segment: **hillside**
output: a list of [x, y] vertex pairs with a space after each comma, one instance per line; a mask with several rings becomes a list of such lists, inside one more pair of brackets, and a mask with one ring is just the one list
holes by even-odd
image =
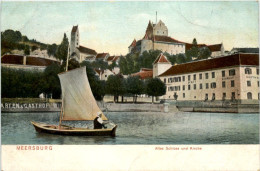
[[16, 31], [9, 29], [2, 32], [1, 33], [1, 56], [7, 53], [12, 53], [12, 50], [23, 50], [25, 55], [27, 55], [31, 52], [37, 49], [44, 50], [48, 50], [48, 54], [53, 56], [56, 50], [57, 46], [56, 44], [51, 44], [53, 45], [42, 43], [34, 39], [27, 39], [29, 38], [25, 35], [22, 35], [20, 31]]

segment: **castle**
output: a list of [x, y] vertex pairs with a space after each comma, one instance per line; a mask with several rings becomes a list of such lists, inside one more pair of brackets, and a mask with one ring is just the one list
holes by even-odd
[[71, 33], [71, 39], [70, 43], [69, 52], [68, 52], [71, 57], [71, 58], [75, 58], [77, 61], [81, 62], [85, 60], [94, 59], [97, 54], [98, 53], [94, 50], [80, 45], [79, 33], [78, 24], [77, 26], [73, 26]]
[[[168, 36], [168, 29], [166, 25], [161, 20], [156, 24], [154, 24], [150, 21], [149, 21], [145, 34], [143, 38], [137, 41], [134, 39], [130, 46], [128, 48], [129, 53], [138, 53], [142, 54], [144, 51], [155, 50], [161, 50], [162, 52], [166, 52], [170, 54], [170, 55], [174, 55], [182, 53], [184, 53], [192, 47], [192, 44], [180, 41]], [[202, 44], [198, 44], [198, 48], [204, 47], [208, 47], [211, 52], [212, 52], [211, 56], [214, 57], [220, 56], [224, 55], [224, 48], [222, 43], [218, 44], [210, 45]]]

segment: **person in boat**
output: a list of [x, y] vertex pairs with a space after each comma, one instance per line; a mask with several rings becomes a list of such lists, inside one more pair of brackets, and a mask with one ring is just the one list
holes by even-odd
[[107, 124], [106, 122], [102, 120], [102, 113], [101, 112], [97, 112], [97, 116], [94, 120], [94, 129], [97, 129], [108, 128], [104, 125]]

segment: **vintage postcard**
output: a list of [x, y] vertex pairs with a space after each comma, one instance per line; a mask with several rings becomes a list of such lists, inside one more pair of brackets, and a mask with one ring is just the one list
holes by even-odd
[[1, 171], [26, 170], [171, 170], [260, 170], [259, 149], [259, 2], [253, 1], [102, 1], [1, 1], [1, 150]]

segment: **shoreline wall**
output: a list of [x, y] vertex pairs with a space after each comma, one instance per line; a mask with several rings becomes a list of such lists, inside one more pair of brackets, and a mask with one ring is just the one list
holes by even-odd
[[[98, 102], [98, 105], [102, 111], [109, 112], [118, 112], [122, 111], [129, 112], [168, 112], [169, 107], [168, 104], [161, 104], [155, 103], [157, 104], [145, 103], [141, 104], [127, 103], [112, 103]], [[60, 112], [61, 103], [57, 103], [2, 103], [1, 106], [1, 112], [5, 113], [26, 112]], [[177, 108], [174, 109], [177, 111]]]
[[[259, 113], [259, 106], [258, 102], [253, 103], [245, 103], [240, 101], [238, 102], [226, 102], [224, 103], [220, 101], [213, 102], [193, 101], [188, 101], [184, 102], [178, 101], [170, 101], [172, 102], [167, 102], [163, 104], [159, 103], [136, 103], [138, 104], [132, 103], [114, 103], [98, 102], [98, 105], [102, 111], [107, 112], [176, 112], [180, 111], [187, 112], [205, 112], [210, 113], [208, 112], [223, 113]], [[1, 103], [1, 112], [5, 113], [26, 112], [60, 112], [61, 102], [40, 102], [38, 103]]]

